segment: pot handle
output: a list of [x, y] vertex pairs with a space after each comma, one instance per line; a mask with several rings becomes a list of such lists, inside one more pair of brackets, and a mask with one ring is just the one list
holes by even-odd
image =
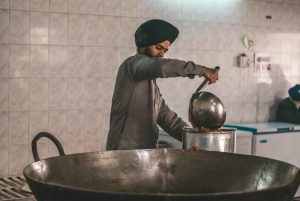
[[60, 156], [61, 156], [65, 155], [62, 145], [60, 143], [57, 138], [55, 138], [52, 134], [45, 132], [40, 132], [42, 133], [38, 133], [33, 139], [31, 144], [32, 148], [32, 151], [35, 162], [40, 160], [39, 157], [37, 149], [37, 141], [42, 137], [46, 137], [48, 138], [55, 144], [59, 151]]
[[[206, 87], [209, 82], [208, 78], [207, 80], [206, 78], [197, 89], [194, 94], [196, 94], [200, 92], [200, 90], [201, 90]], [[220, 69], [219, 65], [218, 67], [217, 65], [214, 69], [219, 71]]]

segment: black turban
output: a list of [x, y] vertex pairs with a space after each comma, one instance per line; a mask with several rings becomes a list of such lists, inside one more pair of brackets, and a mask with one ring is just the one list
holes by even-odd
[[157, 44], [165, 41], [169, 39], [170, 43], [171, 45], [179, 35], [179, 31], [176, 27], [169, 23], [165, 21], [156, 19], [154, 19], [146, 22], [139, 26], [135, 33], [135, 42], [137, 47], [145, 47]]

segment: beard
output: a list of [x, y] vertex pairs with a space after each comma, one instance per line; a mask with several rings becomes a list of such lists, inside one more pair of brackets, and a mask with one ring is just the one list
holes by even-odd
[[151, 58], [155, 56], [154, 55], [153, 56], [149, 47], [145, 47], [145, 49], [144, 54]]

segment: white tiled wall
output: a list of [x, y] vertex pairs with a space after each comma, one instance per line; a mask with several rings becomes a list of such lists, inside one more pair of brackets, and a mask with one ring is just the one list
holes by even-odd
[[[106, 137], [108, 132], [110, 107], [117, 69], [122, 61], [135, 53], [134, 32], [139, 25], [149, 19], [156, 18], [166, 19], [180, 29], [180, 35], [165, 57], [189, 60], [210, 67], [221, 66], [219, 81], [213, 85], [207, 86], [206, 90], [213, 92], [222, 100], [227, 111], [226, 123], [259, 122], [274, 120], [276, 107], [279, 101], [286, 96], [289, 87], [300, 82], [300, 0], [142, 0], [0, 0], [0, 176], [19, 175], [27, 164], [33, 161], [30, 144], [33, 136], [42, 131], [47, 131], [55, 135], [61, 142], [67, 154], [74, 153], [105, 150]], [[191, 95], [203, 80], [203, 78], [190, 79], [186, 78], [158, 79], [161, 91], [169, 106], [187, 121], [188, 106]], [[247, 52], [251, 57], [256, 52], [269, 52], [272, 56], [272, 71], [268, 74], [262, 74], [250, 68], [241, 69], [236, 66], [237, 55]], [[48, 139], [41, 139], [38, 148], [41, 159], [59, 154], [54, 145]], [[252, 35], [255, 44], [252, 50], [245, 49], [242, 40], [245, 35]], [[273, 19], [266, 19], [266, 15], [271, 15]]]

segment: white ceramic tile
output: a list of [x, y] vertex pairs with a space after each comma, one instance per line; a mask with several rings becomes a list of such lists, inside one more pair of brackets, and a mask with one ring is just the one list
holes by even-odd
[[291, 53], [292, 49], [292, 30], [290, 29], [283, 29], [282, 32], [282, 52], [287, 53]]
[[30, 96], [29, 109], [32, 110], [48, 110], [48, 99], [49, 101], [48, 94], [48, 78], [31, 78], [30, 81]]
[[50, 40], [49, 43], [53, 45], [67, 45], [68, 41], [67, 32], [68, 34], [68, 15], [66, 14], [54, 13], [50, 13], [50, 32], [49, 36]]
[[[115, 80], [115, 78], [102, 78], [102, 82], [105, 87], [104, 86], [102, 90], [103, 96], [103, 106], [101, 107], [106, 108], [110, 108], [113, 94], [114, 90]], [[106, 114], [104, 111], [104, 115], [103, 118]]]
[[245, 83], [244, 87], [242, 91], [242, 100], [240, 100], [244, 103], [257, 103], [258, 99], [258, 85], [259, 81], [258, 78], [254, 78], [248, 77], [243, 82]]
[[70, 110], [68, 111], [67, 124], [67, 141], [82, 140], [84, 140], [85, 132], [84, 134], [85, 128], [85, 124], [84, 126], [85, 118], [85, 111], [83, 110]]
[[85, 140], [84, 143], [84, 152], [96, 152], [101, 151], [101, 144], [102, 140]]
[[226, 119], [225, 124], [228, 124], [233, 123], [237, 124], [242, 122], [242, 103], [229, 103], [225, 104], [224, 105], [224, 106], [226, 110]]
[[10, 42], [13, 43], [17, 43], [28, 44], [29, 42], [29, 12], [27, 11], [12, 11], [14, 10], [10, 11]]
[[31, 10], [36, 11], [40, 11], [49, 12], [49, 6], [50, 8], [49, 1], [50, 0], [31, 0]]
[[188, 61], [195, 61], [195, 50], [191, 49], [187, 50], [186, 49], [182, 49], [181, 52], [181, 60]]
[[[49, 123], [48, 116], [48, 111], [30, 111], [29, 114], [29, 136], [28, 143], [30, 144], [32, 140], [38, 133], [43, 132], [48, 132], [48, 121]], [[40, 138], [39, 143], [46, 141], [45, 140], [45, 138], [41, 139]]]
[[104, 14], [106, 15], [119, 16], [121, 12], [120, 7], [121, 9], [121, 0], [104, 0]]
[[67, 46], [50, 46], [49, 55], [49, 76], [52, 77], [63, 77], [67, 76], [68, 70], [67, 62], [68, 56], [68, 51]]
[[153, 2], [153, 6], [152, 4], [153, 8], [153, 18], [159, 19], [168, 18], [168, 9], [169, 5], [168, 4], [168, 0], [152, 0]]
[[[181, 12], [184, 7], [183, 5], [182, 7], [182, 0], [167, 0], [167, 8], [168, 16], [167, 14], [168, 19], [170, 19], [181, 20], [182, 16], [182, 12]], [[187, 6], [189, 4], [188, 2]]]
[[[171, 48], [170, 47], [168, 51], [164, 56], [165, 58], [178, 59], [180, 60], [181, 58], [181, 51], [180, 49], [176, 49], [172, 47]], [[121, 51], [121, 53], [122, 53], [122, 48]], [[122, 55], [122, 54], [121, 55], [121, 57], [122, 58]], [[134, 53], [134, 50], [133, 51]], [[123, 61], [121, 60], [123, 59], [120, 60]]]
[[282, 26], [282, 4], [276, 3], [272, 3], [271, 6], [271, 14], [272, 18], [271, 23], [271, 27], [281, 28]]
[[200, 1], [196, 1], [196, 7], [195, 5], [196, 10], [195, 17], [197, 21], [208, 22], [209, 22], [209, 13], [210, 5], [211, 1], [209, 0], [202, 0]]
[[0, 44], [0, 77], [8, 77], [9, 75], [9, 44]]
[[121, 32], [120, 45], [123, 47], [136, 47], [135, 42], [134, 36], [136, 29], [136, 19], [134, 18], [128, 18], [122, 17], [121, 20]]
[[274, 97], [273, 98], [274, 89], [270, 86], [272, 86], [272, 82], [271, 78], [259, 78], [259, 82], [257, 88], [258, 86], [258, 102], [262, 103], [263, 102], [268, 102], [273, 101]]
[[300, 5], [298, 6], [299, 5], [294, 5], [293, 8], [293, 28], [300, 28]]
[[67, 1], [55, 0], [51, 0], [50, 3], [50, 12], [55, 12], [68, 13], [68, 7], [69, 2]]
[[196, 49], [208, 49], [209, 47], [209, 36], [210, 38], [209, 29], [209, 24], [208, 24], [204, 22], [196, 22], [196, 27], [195, 36], [196, 34], [195, 41]]
[[9, 9], [9, 0], [1, 0], [0, 3], [0, 9]]
[[48, 77], [49, 73], [49, 66], [48, 62], [49, 52], [49, 48], [48, 46], [40, 45], [31, 45], [30, 48], [30, 73], [32, 77]]
[[211, 1], [209, 2], [208, 17], [208, 21], [211, 22], [221, 22], [222, 20], [223, 15], [222, 12], [223, 11], [224, 1]]
[[257, 51], [257, 49], [258, 45], [257, 45], [259, 42], [259, 29], [255, 26], [248, 26], [247, 29], [247, 33], [248, 31], [247, 35], [249, 35], [252, 39], [254, 42], [253, 48], [252, 46], [251, 48], [252, 51]]
[[260, 2], [260, 26], [269, 27], [270, 27], [271, 21], [271, 19], [268, 19], [265, 17], [271, 15], [271, 3], [269, 2]]
[[270, 41], [269, 46], [270, 44], [269, 48], [270, 52], [281, 52], [282, 48], [282, 38], [281, 29], [275, 28], [271, 28], [270, 33], [270, 38], [269, 36]]
[[84, 109], [86, 100], [85, 99], [85, 90], [86, 86], [85, 81], [83, 78], [72, 78], [68, 79], [68, 109]]
[[195, 20], [196, 6], [196, 0], [190, 0], [187, 2], [183, 0], [181, 2], [182, 6], [181, 4], [182, 10], [181, 9], [182, 13], [181, 17], [182, 19], [183, 20], [189, 20], [193, 21]]
[[270, 114], [269, 107], [270, 103], [260, 103], [259, 102], [258, 107], [257, 121], [258, 123], [261, 122], [268, 122], [270, 119]]
[[87, 78], [86, 81], [86, 108], [91, 108], [98, 109], [102, 108], [102, 95], [103, 97], [102, 91], [103, 85], [102, 87], [102, 82], [101, 78]]
[[85, 45], [86, 43], [86, 15], [84, 15], [70, 14], [69, 17], [68, 37], [68, 44], [71, 45]]
[[300, 29], [294, 29], [292, 35], [292, 52], [295, 53], [300, 53]]
[[103, 69], [102, 73], [103, 77], [116, 77], [117, 75], [117, 71], [119, 67], [120, 64], [119, 59], [120, 52], [119, 48], [115, 47], [104, 47], [103, 50]]
[[260, 5], [258, 1], [249, 1], [248, 4], [248, 25], [258, 26], [260, 23], [260, 11], [259, 7]]
[[87, 0], [87, 12], [88, 14], [103, 15], [104, 11], [104, 0]]
[[27, 45], [10, 45], [10, 76], [15, 77], [28, 77], [29, 75], [29, 46]]
[[0, 97], [0, 111], [8, 111], [9, 107], [8, 109], [8, 102], [9, 86], [9, 82], [8, 78], [0, 78], [0, 92], [1, 90]]
[[234, 50], [235, 48], [235, 43], [237, 36], [236, 38], [235, 30], [235, 26], [233, 25], [227, 24], [223, 24], [222, 27], [222, 46], [224, 50]]
[[221, 49], [222, 47], [222, 27], [218, 25], [220, 24], [211, 23], [213, 24], [209, 24], [209, 35], [210, 33], [209, 42], [209, 48], [212, 49]]
[[3, 145], [8, 145], [9, 142], [8, 141], [9, 138], [8, 133], [8, 112], [0, 112], [0, 137], [1, 141], [0, 142], [0, 146]]
[[195, 49], [195, 37], [196, 39], [195, 33], [196, 29], [195, 27], [195, 23], [191, 21], [182, 21], [182, 26], [181, 28], [182, 30], [180, 34], [181, 34], [181, 40], [182, 38], [181, 44], [181, 48], [184, 49]]
[[248, 2], [246, 1], [237, 1], [235, 7], [235, 11], [234, 15], [235, 19], [233, 21], [234, 23], [239, 24], [246, 25], [248, 22]]
[[82, 14], [86, 14], [87, 8], [87, 0], [69, 0], [69, 13], [75, 13]]
[[281, 67], [285, 77], [290, 77], [291, 75], [291, 54], [287, 53], [282, 53], [281, 56]]
[[53, 111], [49, 111], [49, 132], [55, 136], [60, 142], [62, 142], [66, 141], [67, 122], [67, 111], [65, 110], [57, 110]]
[[67, 109], [67, 90], [68, 92], [67, 83], [67, 78], [50, 78], [49, 81], [49, 109]]
[[102, 124], [102, 139], [104, 138], [108, 138], [107, 137], [109, 131], [110, 115], [110, 107], [107, 107], [103, 109]]
[[257, 118], [257, 104], [255, 103], [243, 103], [242, 119], [242, 123], [255, 123]]
[[87, 45], [98, 46], [99, 46], [103, 45], [104, 31], [103, 26], [104, 28], [104, 20], [103, 16], [98, 16], [88, 15], [87, 18], [87, 36], [86, 41], [87, 39]]
[[86, 52], [85, 47], [81, 46], [69, 46], [68, 49], [68, 75], [72, 77], [85, 77], [86, 73], [85, 65], [86, 61]]
[[121, 21], [120, 17], [111, 17], [105, 16], [104, 19], [104, 45], [109, 46], [119, 46], [121, 33], [120, 34], [121, 28]]
[[9, 175], [16, 176], [22, 175], [24, 167], [28, 165], [28, 160], [29, 152], [28, 154], [29, 147], [30, 146], [26, 144], [24, 145], [18, 145], [10, 146], [9, 149]]
[[30, 44], [48, 44], [49, 40], [49, 35], [48, 37], [49, 29], [49, 13], [41, 12], [31, 12], [30, 19]]
[[10, 0], [10, 9], [23, 10], [29, 10], [30, 0]]
[[300, 54], [298, 53], [294, 53], [293, 55], [292, 53], [291, 68], [291, 76], [294, 77], [300, 77]]
[[136, 17], [137, 9], [137, 0], [121, 0], [121, 15], [124, 16], [132, 17]]
[[9, 176], [8, 170], [9, 166], [8, 159], [8, 153], [9, 147], [6, 145], [0, 145], [0, 177], [5, 177]]
[[153, 0], [137, 0], [137, 16], [139, 17], [150, 18], [154, 15], [152, 15], [152, 10]]
[[0, 30], [0, 43], [9, 43], [9, 10], [0, 10], [0, 25], [1, 23]]
[[256, 43], [257, 44], [256, 46], [258, 51], [262, 51], [267, 52], [269, 51], [269, 46], [270, 40], [269, 35], [270, 37], [270, 28], [266, 27], [260, 27], [258, 31], [258, 39]]
[[282, 4], [282, 16], [281, 14], [282, 22], [282, 28], [292, 28], [293, 26], [293, 5], [289, 4]]
[[10, 79], [9, 94], [9, 108], [12, 112], [14, 110], [21, 111], [27, 111], [29, 107], [29, 80], [25, 78], [12, 78], [14, 79]]
[[29, 130], [29, 117], [28, 112], [10, 112], [9, 115], [9, 143], [10, 145], [17, 144], [28, 144]]
[[102, 75], [103, 57], [103, 52], [102, 47], [86, 47], [86, 76], [89, 77], [101, 77]]
[[128, 58], [135, 55], [137, 52], [136, 53], [136, 48], [120, 48], [120, 63], [121, 63], [127, 59]]
[[234, 27], [235, 37], [236, 35], [236, 40], [234, 40], [234, 44], [235, 48], [233, 49], [240, 51], [245, 51], [247, 50], [243, 42], [243, 38], [248, 34], [248, 27], [243, 25], [235, 25]]
[[94, 140], [101, 139], [102, 129], [102, 110], [100, 109], [96, 109], [92, 110], [88, 110], [86, 111], [85, 130], [85, 139]]
[[78, 140], [80, 141], [72, 141], [66, 142], [66, 148], [65, 153], [68, 154], [83, 153], [84, 151], [84, 141], [82, 140]]

